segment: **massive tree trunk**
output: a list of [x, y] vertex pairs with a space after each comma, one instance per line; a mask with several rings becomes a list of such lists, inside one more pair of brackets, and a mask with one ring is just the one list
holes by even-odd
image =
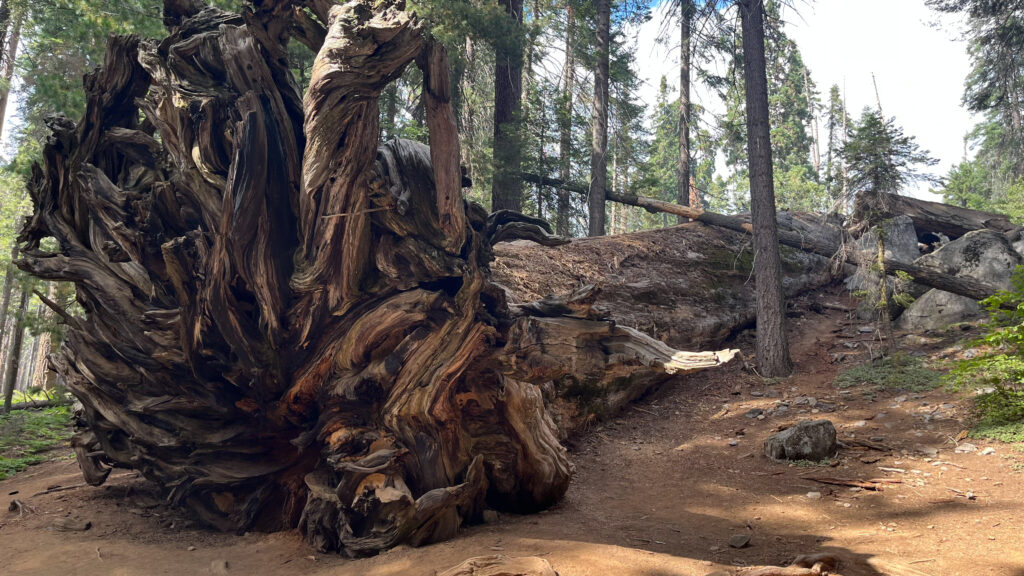
[[523, 0], [498, 0], [515, 27], [517, 38], [497, 38], [495, 56], [493, 159], [494, 169], [491, 198], [493, 211], [506, 210], [520, 211], [522, 207], [522, 193], [519, 173], [521, 165], [521, 116], [523, 59], [519, 36], [523, 21]]
[[758, 308], [756, 356], [761, 376], [778, 377], [788, 375], [792, 369], [785, 326], [786, 318], [782, 287], [771, 150], [764, 41], [763, 10], [762, 0], [738, 0], [741, 18], [745, 84], [752, 225], [753, 229], [757, 304]]
[[[855, 250], [849, 248], [842, 229], [822, 223], [809, 229], [793, 230], [777, 229], [776, 233], [780, 244], [829, 258], [835, 258], [838, 262], [859, 267], [865, 263], [858, 258]], [[749, 222], [743, 218], [715, 213], [689, 206], [684, 206], [644, 196], [606, 191], [606, 196], [608, 200], [642, 208], [648, 211], [675, 215], [738, 232], [750, 233], [754, 230]], [[889, 271], [903, 271], [910, 275], [916, 283], [978, 300], [984, 299], [996, 293], [999, 288], [971, 278], [948, 275], [939, 270], [891, 259], [883, 259], [884, 268]], [[583, 195], [588, 194], [588, 187], [523, 172], [524, 180], [573, 192]]]
[[589, 236], [600, 236], [605, 234], [605, 190], [607, 186], [607, 131], [609, 88], [610, 20], [610, 0], [596, 0], [596, 61], [594, 78], [593, 127], [591, 162], [591, 175], [588, 207], [589, 211]]
[[[171, 35], [159, 44], [112, 38], [104, 66], [86, 78], [87, 108], [81, 123], [58, 119], [29, 186], [36, 211], [20, 236], [25, 257], [18, 265], [41, 278], [74, 281], [84, 319], [50, 306], [69, 324], [64, 344], [53, 360], [63, 381], [82, 403], [88, 427], [72, 441], [87, 482], [102, 484], [112, 465], [134, 467], [207, 523], [228, 530], [300, 528], [317, 548], [366, 555], [403, 542], [417, 544], [445, 538], [488, 505], [522, 512], [549, 506], [565, 492], [572, 470], [547, 411], [541, 385], [553, 403], [575, 383], [610, 392], [634, 374], [651, 380], [727, 362], [732, 353], [680, 353], [644, 335], [601, 319], [580, 294], [533, 307], [507, 306], [504, 291], [488, 279], [494, 241], [523, 237], [556, 243], [542, 222], [505, 210], [490, 215], [463, 199], [446, 55], [418, 21], [393, 1], [309, 2], [317, 21], [306, 20], [287, 1], [261, 3], [241, 16], [199, 6], [194, 0], [168, 0], [164, 8]], [[430, 147], [397, 139], [378, 147], [380, 93], [413, 60], [422, 70]], [[288, 28], [305, 25], [299, 38], [319, 50], [304, 100], [288, 71], [284, 42]], [[39, 242], [53, 236], [60, 250], [48, 254]]]
[[[690, 183], [691, 177], [690, 154], [690, 135], [691, 113], [690, 89], [691, 79], [691, 31], [695, 8], [693, 0], [680, 0], [680, 90], [679, 113], [679, 137], [678, 186], [677, 203], [684, 206], [690, 206]], [[677, 216], [677, 223], [683, 223], [687, 220], [681, 216]]]

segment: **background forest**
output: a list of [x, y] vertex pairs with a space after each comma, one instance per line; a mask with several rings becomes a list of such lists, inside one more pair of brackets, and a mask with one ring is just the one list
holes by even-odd
[[[434, 34], [446, 44], [452, 66], [453, 96], [464, 164], [473, 183], [469, 196], [489, 208], [512, 208], [550, 221], [561, 235], [586, 236], [591, 225], [586, 195], [532, 183], [523, 173], [586, 186], [594, 179], [595, 77], [608, 76], [605, 188], [729, 213], [749, 210], [742, 58], [739, 18], [733, 4], [688, 0], [616, 0], [608, 5], [608, 69], [602, 71], [600, 8], [606, 3], [571, 0], [409, 0], [417, 12], [432, 23]], [[164, 35], [160, 0], [0, 0], [0, 117], [11, 106], [10, 120], [3, 126], [8, 161], [0, 169], [0, 266], [4, 271], [0, 305], [2, 372], [9, 405], [13, 390], [48, 387], [44, 365], [47, 352], [62, 337], [54, 315], [75, 311], [73, 288], [28, 278], [10, 264], [17, 256], [14, 238], [29, 204], [24, 190], [54, 117], [79, 118], [83, 110], [82, 76], [99, 65], [109, 34], [136, 34], [154, 41]], [[929, 160], [898, 127], [898, 122], [875, 109], [847, 111], [840, 86], [817, 86], [784, 22], [795, 10], [778, 0], [766, 1], [765, 40], [775, 187], [778, 209], [846, 213], [871, 149], [909, 147], [908, 162]], [[975, 152], [937, 182], [934, 189], [953, 205], [1008, 213], [1016, 220], [1024, 219], [1024, 137], [1021, 116], [1024, 22], [1018, 2], [991, 3], [966, 0], [928, 0], [934, 11], [962, 14], [973, 68], [964, 85], [963, 104], [983, 118], [965, 138]], [[673, 87], [680, 83], [662, 77], [655, 102], [645, 105], [637, 95], [642, 81], [633, 60], [640, 23], [659, 18], [660, 41], [685, 55], [679, 77], [706, 86], [716, 102], [696, 103]], [[412, 66], [381, 98], [382, 139], [400, 137], [426, 141], [420, 71]], [[674, 224], [666, 215], [608, 202], [603, 232], [615, 234]], [[296, 41], [290, 45], [291, 66], [300, 86], [307, 83], [314, 55]], [[240, 2], [213, 0], [219, 7], [241, 9]]]

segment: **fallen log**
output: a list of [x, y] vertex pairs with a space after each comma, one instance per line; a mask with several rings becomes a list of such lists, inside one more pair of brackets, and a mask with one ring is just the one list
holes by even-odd
[[[1004, 214], [982, 211], [888, 193], [881, 193], [873, 203], [882, 207], [878, 215], [882, 217], [905, 215], [911, 218], [920, 239], [927, 234], [942, 234], [954, 239], [974, 230], [988, 229], [1003, 233], [1009, 233], [1020, 229]], [[866, 197], [862, 194], [857, 196], [854, 205], [854, 217], [862, 217], [867, 214]]]
[[[51, 361], [61, 380], [82, 404], [85, 426], [71, 441], [87, 484], [102, 484], [115, 466], [134, 468], [164, 489], [168, 502], [189, 508], [203, 523], [229, 531], [298, 529], [320, 550], [365, 556], [402, 543], [421, 544], [451, 537], [463, 523], [480, 520], [485, 506], [522, 513], [551, 506], [565, 493], [573, 470], [546, 403], [584, 393], [609, 406], [675, 374], [722, 365], [734, 352], [682, 353], [638, 331], [618, 326], [590, 309], [587, 292], [512, 309], [490, 272], [495, 242], [524, 237], [548, 244], [561, 243], [542, 222], [511, 212], [488, 213], [463, 198], [445, 54], [420, 21], [392, 0], [305, 3], [316, 21], [286, 0], [257, 1], [240, 15], [202, 6], [197, 0], [168, 0], [164, 7], [169, 36], [158, 44], [124, 36], [110, 39], [104, 65], [86, 77], [86, 111], [80, 123], [57, 117], [28, 187], [35, 211], [18, 236], [24, 257], [16, 265], [41, 278], [74, 282], [84, 317], [69, 317], [65, 342]], [[430, 146], [396, 139], [379, 146], [378, 107], [380, 92], [414, 62], [423, 72]], [[318, 49], [305, 97], [292, 78], [284, 43], [294, 23], [304, 30], [300, 39]]]
[[70, 399], [49, 399], [45, 400], [32, 400], [24, 402], [15, 403], [11, 405], [11, 410], [36, 409], [46, 408], [60, 406], [67, 406], [73, 403]]
[[[966, 277], [951, 276], [933, 269], [885, 258], [884, 265], [887, 272], [901, 271], [910, 275], [916, 283], [978, 300], [984, 299], [996, 293], [998, 289], [986, 283]], [[689, 207], [642, 196], [608, 191], [605, 198], [617, 202], [640, 207], [652, 211], [658, 211], [685, 217], [703, 223], [741, 232], [752, 233], [752, 226], [742, 218], [714, 213], [695, 207]], [[854, 250], [846, 248], [841, 229], [835, 226], [834, 238], [830, 239], [821, 234], [809, 235], [779, 228], [778, 232], [779, 242], [784, 245], [830, 258], [838, 258], [840, 262], [856, 266], [863, 265], [858, 260]], [[524, 181], [561, 188], [578, 193], [588, 193], [584, 187], [552, 178], [523, 173]]]

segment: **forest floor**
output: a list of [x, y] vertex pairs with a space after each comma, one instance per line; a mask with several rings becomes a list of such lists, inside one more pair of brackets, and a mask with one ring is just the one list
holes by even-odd
[[[544, 557], [563, 576], [591, 575], [702, 576], [718, 571], [739, 575], [747, 565], [785, 565], [797, 555], [828, 552], [842, 557], [841, 575], [1024, 576], [1024, 446], [972, 440], [976, 452], [956, 453], [958, 435], [970, 426], [971, 398], [943, 389], [899, 390], [863, 381], [841, 390], [833, 383], [838, 373], [867, 360], [870, 335], [841, 311], [820, 308], [823, 301], [852, 305], [835, 287], [797, 300], [790, 334], [796, 374], [772, 384], [745, 370], [742, 363], [683, 377], [582, 435], [570, 447], [577, 474], [564, 500], [550, 511], [530, 516], [500, 515], [495, 522], [467, 528], [453, 541], [417, 548], [402, 547], [373, 558], [357, 560], [313, 553], [296, 533], [234, 535], [213, 532], [192, 525], [182, 513], [164, 506], [153, 487], [132, 472], [115, 472], [102, 488], [85, 487], [70, 456], [36, 466], [0, 483], [0, 496], [23, 503], [22, 510], [0, 512], [0, 573], [7, 575], [137, 575], [182, 574], [430, 576], [469, 557], [495, 554]], [[834, 421], [841, 441], [868, 441], [887, 450], [845, 448], [828, 463], [778, 464], [762, 456], [762, 440], [783, 426], [819, 416]], [[956, 344], [972, 334], [958, 331], [909, 340], [908, 353], [940, 358], [963, 353]], [[879, 492], [818, 483], [809, 477], [901, 480]], [[741, 333], [735, 343], [749, 356], [753, 342], [749, 333]], [[749, 546], [730, 548], [730, 536], [749, 534]], [[58, 486], [69, 489], [37, 494]]]

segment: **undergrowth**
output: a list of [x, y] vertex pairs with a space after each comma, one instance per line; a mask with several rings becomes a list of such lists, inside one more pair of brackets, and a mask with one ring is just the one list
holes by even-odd
[[55, 448], [65, 445], [71, 434], [71, 412], [69, 407], [62, 406], [38, 410], [18, 410], [6, 415], [0, 415], [0, 481], [32, 465], [49, 459], [45, 453]]
[[851, 368], [839, 374], [833, 383], [839, 388], [848, 388], [859, 385], [872, 385], [881, 389], [896, 389], [915, 392], [930, 390], [939, 386], [943, 380], [940, 373], [927, 367], [921, 358], [897, 353]]
[[975, 438], [988, 438], [1009, 442], [1024, 442], [1024, 266], [1018, 266], [1011, 279], [1012, 288], [998, 293], [981, 302], [989, 312], [990, 320], [982, 336], [970, 344], [981, 349], [982, 353], [976, 357], [958, 362], [947, 377], [947, 382], [956, 389], [979, 389], [981, 393], [976, 398], [975, 423], [971, 433]]

